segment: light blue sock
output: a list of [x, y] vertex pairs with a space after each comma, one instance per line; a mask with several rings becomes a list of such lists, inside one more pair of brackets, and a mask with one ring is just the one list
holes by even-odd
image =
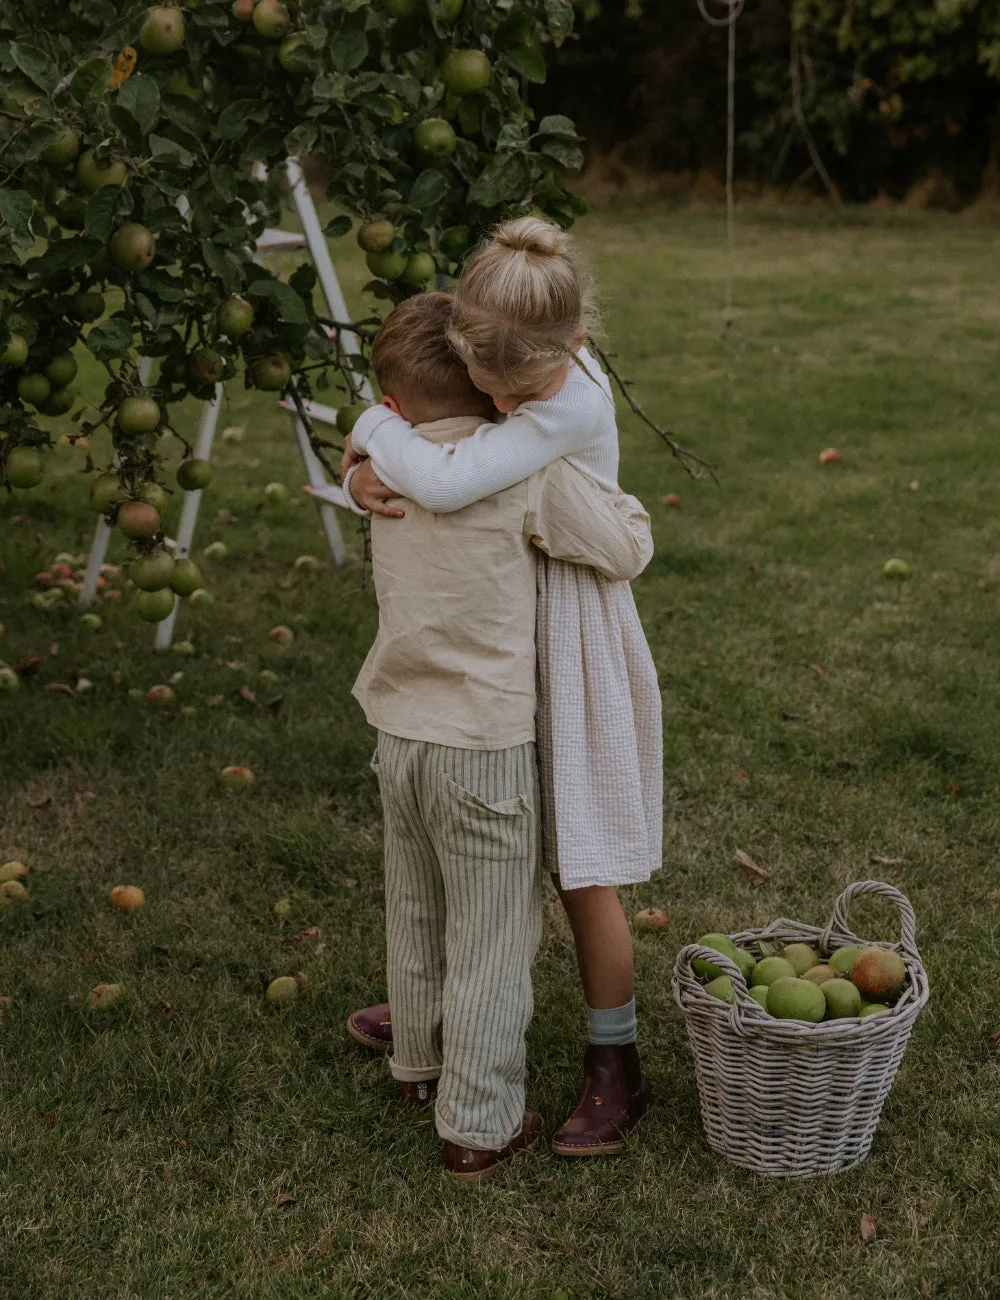
[[637, 1033], [637, 1026], [634, 999], [619, 1007], [598, 1009], [587, 1006], [588, 1034], [589, 1043], [593, 1045], [625, 1045], [635, 1042]]

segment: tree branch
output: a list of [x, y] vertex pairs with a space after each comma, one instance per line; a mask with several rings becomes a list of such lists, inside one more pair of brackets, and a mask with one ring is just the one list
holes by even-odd
[[700, 478], [705, 472], [719, 486], [715, 464], [680, 446], [669, 431], [660, 427], [645, 411], [631, 393], [631, 381], [624, 379], [612, 364], [607, 353], [602, 350], [591, 337], [587, 343], [600, 360], [602, 365], [615, 382], [632, 412], [667, 444], [672, 454], [691, 478]]

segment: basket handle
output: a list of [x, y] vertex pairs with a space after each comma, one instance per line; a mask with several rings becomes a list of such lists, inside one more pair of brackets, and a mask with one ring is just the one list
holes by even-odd
[[849, 927], [848, 918], [848, 907], [853, 900], [861, 895], [872, 894], [887, 898], [898, 908], [900, 923], [900, 949], [908, 956], [915, 960], [920, 961], [916, 943], [916, 918], [911, 904], [903, 894], [889, 884], [874, 880], [854, 882], [847, 887], [835, 902], [833, 913], [822, 934], [820, 941], [824, 949], [828, 949], [832, 933], [836, 931], [853, 940], [861, 942]]
[[[716, 950], [697, 944], [689, 944], [681, 948], [676, 957], [674, 969], [674, 985], [676, 990], [683, 978], [702, 988], [692, 968], [692, 960], [700, 958], [710, 961], [729, 976], [734, 990], [734, 1002], [729, 1008], [730, 1025], [737, 1032], [744, 1033], [748, 1018], [758, 1024], [766, 1015], [758, 1002], [749, 995], [746, 982], [740, 969], [732, 960]], [[722, 1006], [727, 1005], [720, 1000]]]

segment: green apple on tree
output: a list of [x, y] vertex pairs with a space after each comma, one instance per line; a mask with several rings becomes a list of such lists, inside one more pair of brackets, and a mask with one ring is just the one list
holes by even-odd
[[176, 53], [184, 45], [185, 35], [185, 22], [181, 10], [172, 6], [157, 6], [150, 9], [140, 29], [139, 40], [142, 49], [149, 54], [162, 56]]
[[6, 479], [13, 487], [24, 490], [35, 488], [42, 480], [44, 469], [43, 459], [39, 451], [32, 447], [14, 447], [8, 454], [4, 466]]
[[118, 159], [113, 159], [105, 163], [98, 162], [93, 149], [89, 149], [80, 156], [77, 166], [77, 178], [84, 191], [93, 192], [105, 186], [114, 186], [119, 187], [125, 184], [128, 174], [125, 163]]

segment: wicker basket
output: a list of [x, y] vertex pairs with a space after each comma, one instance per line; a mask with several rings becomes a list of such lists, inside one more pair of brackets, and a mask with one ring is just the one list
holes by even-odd
[[[851, 884], [837, 900], [830, 922], [822, 929], [781, 918], [763, 930], [733, 934], [733, 942], [759, 954], [758, 941], [809, 942], [825, 955], [849, 943], [869, 947], [870, 941], [858, 939], [847, 926], [847, 907], [858, 895], [873, 894], [890, 899], [900, 911], [901, 937], [899, 944], [879, 944], [899, 952], [908, 972], [908, 986], [890, 1013], [814, 1024], [771, 1018], [748, 993], [738, 966], [719, 954], [695, 944], [685, 946], [677, 956], [673, 977], [673, 993], [685, 1016], [695, 1067], [703, 1122], [709, 1145], [737, 1165], [770, 1176], [808, 1177], [841, 1171], [857, 1165], [869, 1152], [883, 1104], [904, 1053], [915, 1018], [929, 996], [927, 977], [916, 946], [914, 913], [908, 900], [893, 887], [874, 880]], [[736, 995], [732, 1006], [706, 993], [693, 974], [691, 961], [707, 957], [730, 976]]]

